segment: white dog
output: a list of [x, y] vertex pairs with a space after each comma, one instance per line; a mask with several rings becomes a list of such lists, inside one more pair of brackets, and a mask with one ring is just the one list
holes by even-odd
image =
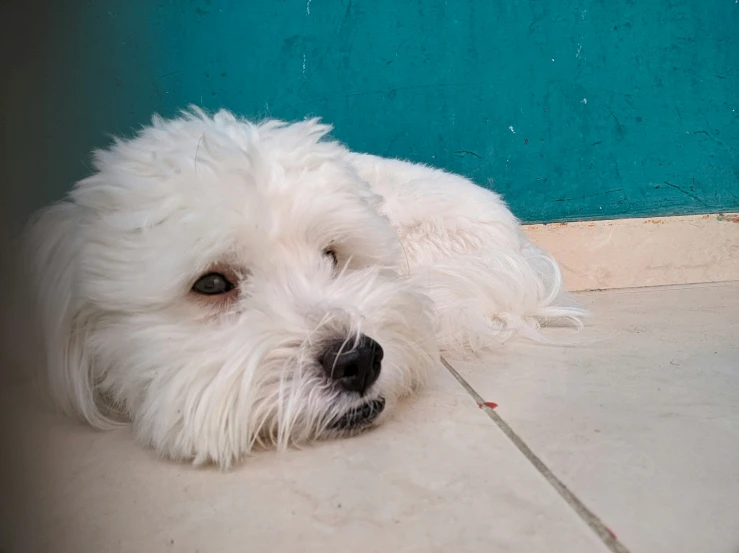
[[212, 117], [196, 109], [168, 122], [158, 117], [133, 140], [117, 140], [109, 150], [95, 152], [95, 174], [77, 184], [66, 200], [40, 213], [29, 230], [30, 248], [46, 352], [50, 390], [59, 407], [102, 429], [130, 419], [137, 439], [167, 457], [228, 467], [258, 446], [286, 446], [320, 438], [354, 434], [381, 421], [399, 398], [415, 389], [427, 373], [439, 367], [439, 353], [454, 359], [483, 354], [515, 333], [537, 338], [540, 324], [568, 320], [578, 325], [583, 312], [567, 301], [557, 263], [526, 240], [516, 219], [498, 195], [461, 177], [420, 165], [355, 153], [325, 138], [331, 127], [312, 120], [290, 124], [272, 120], [255, 124], [221, 111]]

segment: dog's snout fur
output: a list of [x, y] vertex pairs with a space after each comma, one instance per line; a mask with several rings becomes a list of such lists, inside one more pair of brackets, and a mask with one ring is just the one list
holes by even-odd
[[375, 383], [380, 375], [384, 352], [380, 344], [366, 335], [361, 335], [354, 345], [349, 339], [335, 340], [329, 344], [321, 359], [321, 364], [328, 378], [337, 383], [342, 389], [352, 392], [357, 392], [362, 396]]

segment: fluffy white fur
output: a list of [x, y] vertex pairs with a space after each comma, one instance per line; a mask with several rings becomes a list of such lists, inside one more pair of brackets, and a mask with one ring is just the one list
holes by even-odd
[[[525, 239], [517, 220], [498, 195], [456, 175], [420, 165], [351, 152], [325, 136], [332, 128], [315, 120], [289, 124], [272, 120], [253, 124], [222, 110], [212, 117], [194, 108], [173, 121], [156, 118], [132, 140], [121, 140], [94, 155], [95, 174], [79, 182], [64, 201], [39, 213], [29, 230], [29, 247], [46, 351], [49, 388], [58, 407], [100, 429], [130, 419], [137, 439], [166, 457], [228, 467], [258, 445], [284, 447], [314, 439], [353, 433], [334, 430], [331, 422], [375, 397], [387, 400], [380, 423], [398, 399], [415, 389], [429, 371], [437, 370], [439, 353], [454, 359], [484, 354], [517, 333], [539, 340], [541, 323], [569, 320], [577, 325], [584, 312], [568, 303], [556, 262]], [[343, 339], [350, 345], [362, 333], [375, 339], [385, 351], [380, 377], [364, 397], [336, 389], [320, 369], [317, 359], [328, 340]], [[202, 297], [190, 291], [194, 281], [214, 267], [230, 274], [239, 287], [227, 298]], [[336, 252], [337, 266], [323, 253], [327, 247]]]

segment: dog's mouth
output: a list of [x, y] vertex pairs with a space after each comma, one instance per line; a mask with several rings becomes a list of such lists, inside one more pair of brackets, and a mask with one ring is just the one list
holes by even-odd
[[333, 421], [330, 425], [331, 430], [348, 431], [368, 427], [371, 423], [375, 421], [385, 408], [385, 399], [381, 397], [369, 401], [362, 405], [348, 411]]

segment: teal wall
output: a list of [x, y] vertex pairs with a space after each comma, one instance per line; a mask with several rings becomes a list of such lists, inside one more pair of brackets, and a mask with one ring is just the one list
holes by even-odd
[[107, 133], [129, 134], [155, 111], [169, 116], [192, 102], [211, 110], [224, 106], [247, 116], [294, 119], [317, 114], [335, 125], [335, 136], [354, 149], [429, 163], [463, 174], [486, 186], [492, 179], [521, 219], [531, 222], [727, 211], [739, 209], [739, 4], [734, 0], [198, 0], [64, 0], [39, 8], [39, 2], [3, 22], [13, 34], [3, 100], [6, 120], [3, 150], [11, 154], [3, 170], [15, 214], [59, 196], [75, 180], [87, 174], [88, 150], [107, 143]]

